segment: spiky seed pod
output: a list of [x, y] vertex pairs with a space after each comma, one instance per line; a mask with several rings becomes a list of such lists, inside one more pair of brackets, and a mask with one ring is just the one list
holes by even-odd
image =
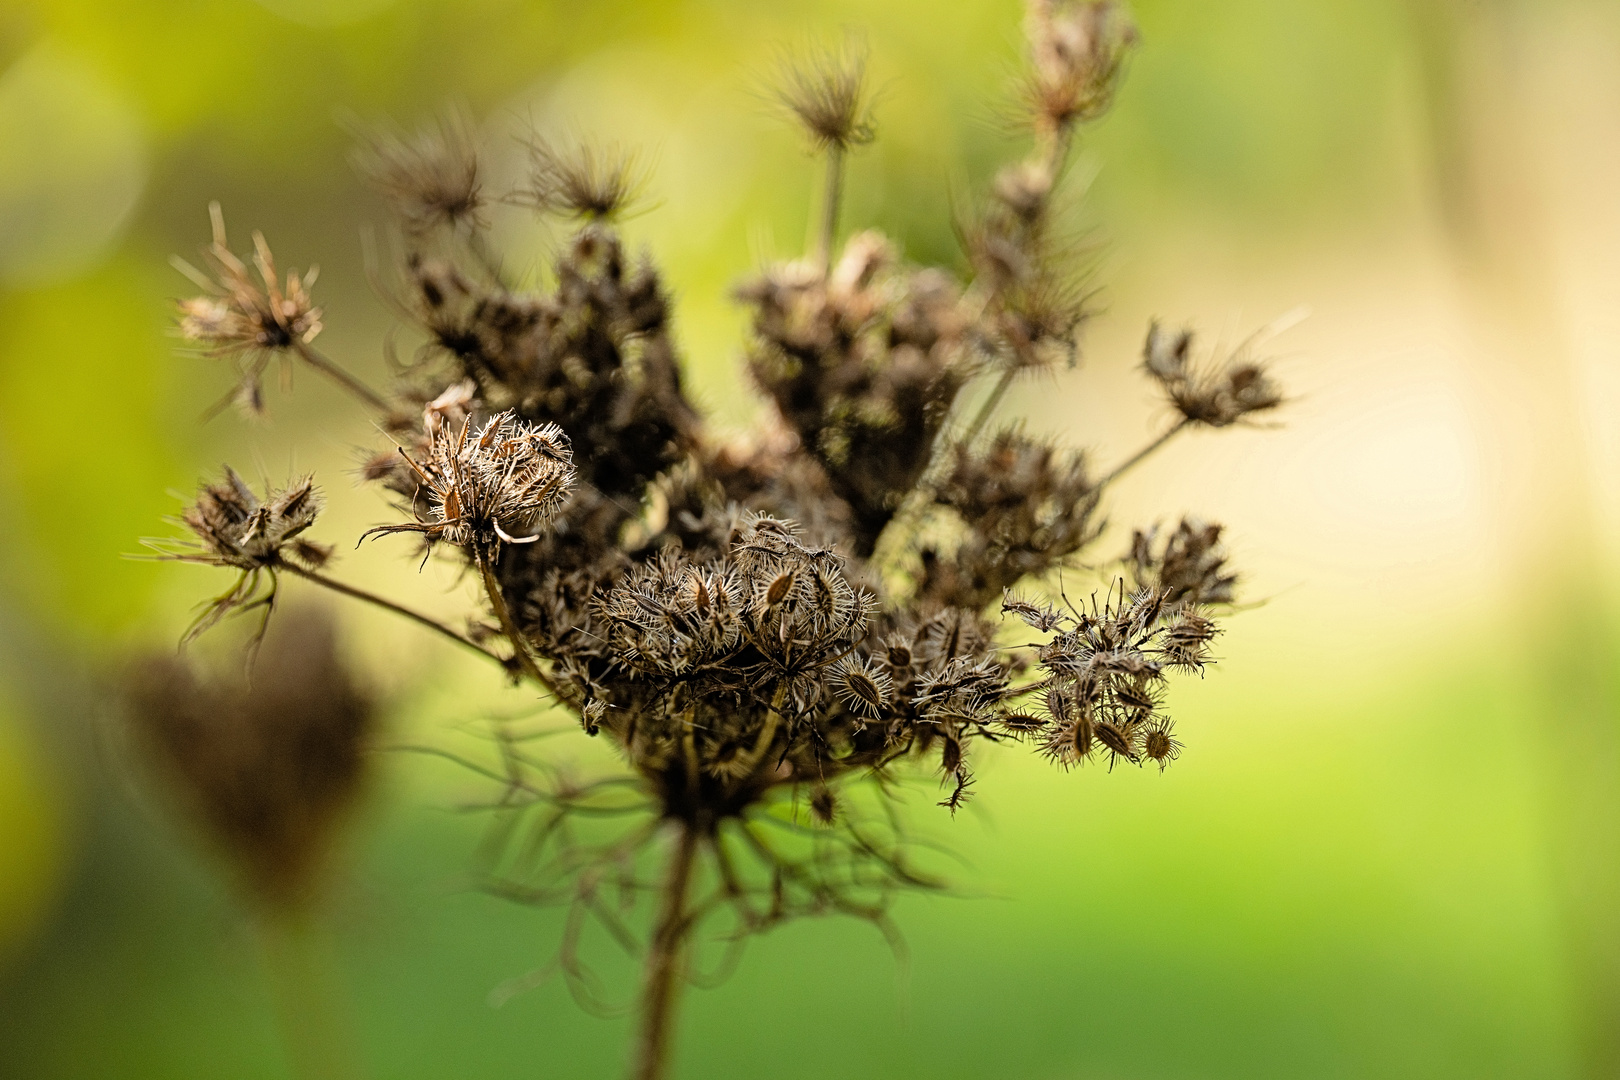
[[430, 541], [445, 541], [475, 552], [489, 552], [501, 543], [530, 544], [540, 537], [529, 530], [541, 528], [555, 516], [572, 488], [575, 476], [569, 440], [555, 424], [528, 424], [509, 410], [490, 418], [474, 432], [470, 416], [456, 429], [429, 421], [426, 452], [420, 461], [403, 448], [398, 451], [427, 493], [426, 505], [412, 499], [418, 522], [373, 527], [366, 535], [402, 532], [420, 533]]
[[412, 133], [388, 128], [362, 132], [362, 142], [352, 157], [358, 172], [384, 198], [408, 231], [418, 236], [439, 227], [482, 226], [481, 213], [485, 204], [473, 125], [468, 115], [454, 110], [443, 115], [436, 123]]
[[1174, 737], [1174, 722], [1167, 717], [1161, 717], [1146, 729], [1143, 740], [1143, 752], [1146, 757], [1156, 762], [1162, 772], [1168, 765], [1179, 757], [1182, 750], [1182, 742]]
[[867, 659], [850, 657], [834, 665], [828, 682], [840, 702], [854, 714], [865, 719], [877, 719], [887, 706], [892, 689], [891, 679]]
[[125, 681], [125, 702], [136, 740], [170, 782], [179, 803], [225, 859], [255, 902], [283, 910], [307, 904], [318, 882], [325, 855], [362, 788], [367, 750], [377, 721], [373, 701], [350, 674], [336, 651], [332, 621], [319, 610], [293, 607], [268, 636], [249, 680], [236, 667], [224, 672], [203, 672], [173, 654], [148, 657], [131, 667]]

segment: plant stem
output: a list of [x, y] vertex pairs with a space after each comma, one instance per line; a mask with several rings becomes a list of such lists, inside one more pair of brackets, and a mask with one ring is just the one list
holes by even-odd
[[332, 980], [311, 924], [298, 913], [270, 912], [259, 917], [257, 929], [259, 941], [293, 1075], [301, 1080], [358, 1080], [364, 1073], [345, 1024], [345, 1012], [334, 999]]
[[961, 439], [961, 445], [966, 447], [971, 445], [996, 409], [1007, 392], [1016, 374], [1016, 368], [1008, 367], [1003, 372]]
[[370, 603], [403, 616], [499, 663], [505, 665], [503, 658], [464, 636], [450, 627], [430, 617], [380, 596], [288, 562], [282, 564], [281, 568], [341, 594]]
[[817, 237], [816, 260], [823, 274], [829, 273], [840, 206], [842, 189], [844, 149], [835, 143], [827, 148], [826, 174], [821, 216]]
[[680, 821], [676, 847], [670, 858], [660, 895], [659, 908], [643, 971], [643, 982], [638, 1010], [638, 1033], [630, 1080], [663, 1080], [667, 1075], [673, 1040], [673, 1023], [681, 985], [682, 967], [682, 949], [688, 928], [685, 907], [700, 832], [693, 822]]
[[1126, 471], [1140, 462], [1167, 442], [1192, 422], [1184, 418], [1117, 466], [1096, 483], [1095, 488], [1099, 490], [1115, 480]]
[[539, 669], [506, 603], [487, 554], [481, 549], [476, 551], [476, 559], [488, 598], [500, 624], [513, 649], [514, 659], [522, 672], [547, 690], [555, 697], [559, 696], [554, 685]]
[[389, 406], [385, 399], [360, 380], [326, 357], [306, 342], [294, 340], [293, 347], [303, 360], [343, 386], [369, 406], [381, 412], [389, 412]]

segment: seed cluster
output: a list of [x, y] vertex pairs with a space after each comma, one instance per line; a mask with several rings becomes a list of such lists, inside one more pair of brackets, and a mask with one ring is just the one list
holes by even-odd
[[[402, 447], [397, 451], [428, 497], [422, 500], [414, 490], [411, 505], [418, 522], [377, 526], [371, 533], [416, 532], [433, 542], [442, 540], [469, 550], [491, 551], [500, 543], [533, 543], [540, 537], [528, 531], [546, 525], [559, 511], [574, 479], [571, 444], [555, 424], [528, 424], [509, 410], [488, 418], [476, 432], [468, 415], [453, 429], [443, 421], [448, 402], [443, 394], [424, 413], [425, 452], [419, 460]], [[455, 385], [447, 389], [452, 403], [462, 387]]]

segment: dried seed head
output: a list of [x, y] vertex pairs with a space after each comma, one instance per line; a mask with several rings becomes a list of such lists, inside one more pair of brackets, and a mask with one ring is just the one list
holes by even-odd
[[813, 792], [810, 805], [812, 813], [817, 821], [825, 825], [831, 825], [837, 817], [838, 802], [835, 794], [828, 787], [820, 786]]
[[1026, 28], [1030, 47], [1032, 69], [1027, 94], [1038, 124], [1051, 132], [1101, 116], [1113, 102], [1127, 54], [1137, 41], [1136, 29], [1119, 5], [1105, 0], [1029, 0]]
[[325, 503], [311, 476], [302, 477], [281, 490], [268, 489], [263, 500], [227, 465], [223, 482], [200, 486], [195, 502], [185, 508], [179, 519], [200, 541], [200, 552], [194, 555], [177, 554], [172, 557], [247, 570], [273, 569], [287, 559], [312, 569], [326, 563], [332, 549], [302, 539], [299, 535], [312, 525]]
[[1228, 567], [1226, 550], [1221, 541], [1222, 525], [1185, 517], [1162, 543], [1158, 543], [1158, 527], [1135, 531], [1127, 558], [1139, 587], [1150, 586], [1161, 592], [1168, 604], [1227, 604], [1233, 602], [1238, 575]]
[[419, 235], [441, 226], [453, 228], [463, 224], [481, 226], [480, 213], [484, 206], [472, 120], [463, 112], [451, 112], [441, 117], [437, 123], [410, 134], [398, 129], [384, 129], [361, 133], [362, 142], [352, 156], [357, 170], [386, 200], [408, 230]]
[[838, 51], [821, 51], [783, 59], [775, 91], [776, 100], [796, 119], [819, 149], [835, 148], [843, 150], [872, 141], [875, 135], [865, 85], [866, 53], [856, 41], [846, 41]]
[[319, 273], [314, 267], [305, 275], [290, 270], [282, 283], [271, 252], [262, 234], [254, 232], [253, 271], [228, 248], [221, 208], [217, 202], [209, 206], [214, 239], [202, 253], [202, 271], [179, 259], [172, 260], [178, 269], [205, 291], [205, 295], [179, 300], [178, 333], [184, 338], [202, 345], [207, 355], [238, 357], [241, 379], [233, 396], [248, 412], [262, 411], [261, 377], [271, 355], [311, 342], [322, 330], [321, 310], [313, 304], [309, 291]]
[[1191, 361], [1192, 333], [1186, 330], [1168, 335], [1155, 320], [1150, 326], [1143, 352], [1143, 369], [1160, 384], [1172, 404], [1188, 422], [1217, 428], [1229, 426], [1251, 415], [1275, 409], [1285, 401], [1280, 387], [1268, 374], [1263, 363], [1246, 358], [1247, 342], [1223, 363], [1197, 365]]
[[514, 194], [513, 201], [546, 212], [587, 220], [607, 219], [619, 215], [638, 197], [645, 185], [646, 177], [634, 154], [612, 144], [595, 144], [582, 139], [569, 144], [553, 143], [536, 134], [529, 139], [530, 167], [527, 185]]
[[528, 424], [509, 410], [494, 416], [474, 431], [470, 417], [455, 429], [436, 425], [427, 431], [427, 450], [419, 462], [403, 449], [399, 451], [429, 497], [411, 502], [419, 518], [418, 522], [375, 527], [367, 533], [419, 532], [431, 541], [443, 541], [485, 553], [504, 543], [531, 543], [539, 538], [532, 530], [543, 527], [557, 514], [573, 486], [575, 475], [569, 441], [555, 424]]
[[287, 612], [260, 650], [250, 683], [238, 672], [200, 673], [179, 656], [152, 656], [134, 665], [126, 679], [125, 696], [135, 736], [172, 783], [183, 806], [231, 864], [255, 900], [277, 908], [298, 907], [309, 900], [328, 847], [362, 786], [366, 747], [376, 718], [373, 703], [338, 658], [331, 619], [317, 610], [295, 608]]

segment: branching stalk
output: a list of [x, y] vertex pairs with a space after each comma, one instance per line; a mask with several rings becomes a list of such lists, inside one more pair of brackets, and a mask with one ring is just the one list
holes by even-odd
[[359, 379], [325, 356], [306, 342], [295, 340], [292, 347], [304, 361], [344, 387], [370, 407], [380, 412], [387, 412], [390, 406], [383, 397]]
[[1190, 420], [1184, 418], [1113, 469], [1095, 484], [1097, 489], [1105, 487], [1161, 447], [1190, 424]]
[[497, 654], [478, 644], [452, 628], [428, 616], [373, 593], [328, 577], [316, 571], [303, 568], [291, 562], [283, 562], [281, 568], [338, 593], [372, 604], [407, 618], [505, 666], [505, 660]]

